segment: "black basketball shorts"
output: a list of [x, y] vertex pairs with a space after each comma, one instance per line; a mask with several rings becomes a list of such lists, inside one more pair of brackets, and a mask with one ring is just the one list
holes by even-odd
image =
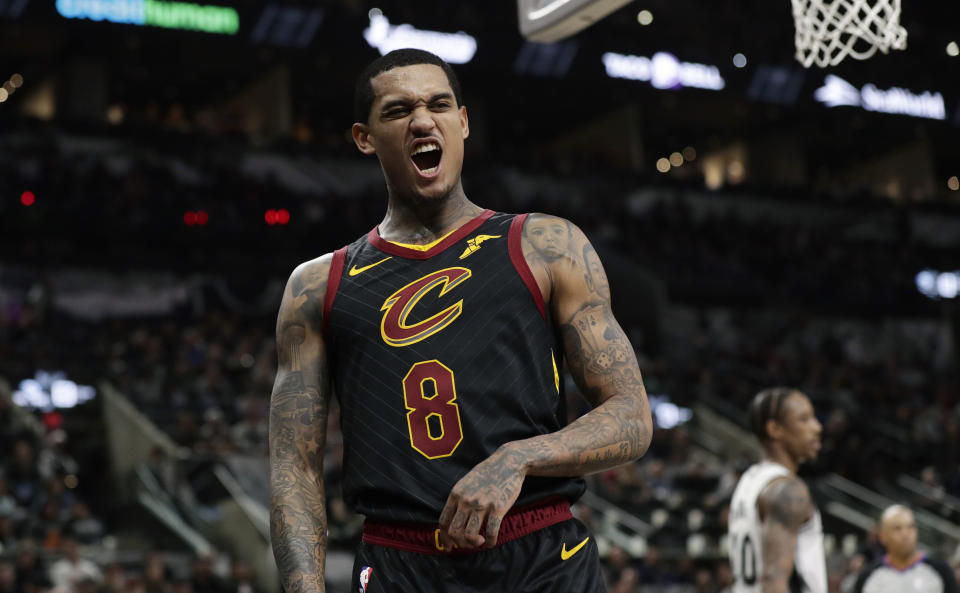
[[367, 593], [606, 593], [597, 547], [593, 536], [579, 520], [571, 518], [538, 530], [490, 549], [464, 554], [427, 554], [364, 542], [358, 546], [353, 572], [353, 591]]

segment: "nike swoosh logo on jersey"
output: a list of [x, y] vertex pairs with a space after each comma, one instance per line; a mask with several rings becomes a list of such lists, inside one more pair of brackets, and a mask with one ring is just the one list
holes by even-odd
[[391, 256], [378, 261], [363, 267], [358, 268], [354, 265], [349, 271], [349, 276], [355, 276], [363, 272], [381, 264], [386, 261], [393, 258]]
[[566, 561], [573, 556], [579, 551], [583, 548], [590, 538], [588, 537], [586, 538], [573, 548], [567, 551], [565, 542], [562, 547], [560, 556], [562, 561]]
[[485, 241], [491, 239], [501, 238], [501, 235], [481, 235], [468, 239], [467, 247], [459, 257], [460, 260], [464, 259], [481, 248], [481, 244]]

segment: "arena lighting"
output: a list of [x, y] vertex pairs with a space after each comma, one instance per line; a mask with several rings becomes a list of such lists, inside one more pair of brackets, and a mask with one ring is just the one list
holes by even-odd
[[669, 163], [674, 167], [679, 167], [683, 164], [684, 160], [683, 155], [679, 152], [673, 152], [669, 157]]
[[9, 95], [9, 94], [5, 89], [1, 88], [0, 89], [0, 103], [4, 102], [8, 99]]
[[184, 212], [183, 218], [183, 222], [188, 226], [194, 226], [197, 222], [197, 217], [196, 213], [192, 211]]
[[68, 379], [65, 372], [61, 371], [49, 372], [42, 370], [38, 370], [33, 379], [26, 379], [20, 382], [19, 387], [13, 394], [13, 402], [22, 407], [37, 409], [46, 412], [59, 408], [71, 408], [77, 405], [93, 399], [97, 393], [93, 387], [80, 385]]
[[11, 76], [10, 81], [15, 88], [19, 88], [23, 85], [24, 81], [23, 77], [20, 73], [16, 73]]
[[657, 170], [662, 173], [667, 173], [671, 168], [671, 164], [668, 158], [661, 158], [657, 160], [656, 165]]
[[869, 111], [941, 120], [946, 119], [946, 110], [943, 96], [938, 92], [925, 91], [921, 94], [916, 94], [907, 89], [896, 87], [885, 90], [878, 89], [874, 84], [866, 84], [859, 90], [851, 84], [838, 76], [828, 74], [825, 79], [825, 85], [815, 91], [815, 99], [828, 107], [847, 106], [857, 107]]
[[201, 210], [196, 212], [196, 224], [200, 226], [204, 226], [208, 223], [209, 219], [209, 214], [205, 211]]
[[716, 66], [695, 63], [681, 62], [672, 54], [665, 52], [657, 52], [652, 58], [608, 52], [603, 54], [602, 59], [607, 75], [612, 78], [619, 78], [649, 82], [656, 89], [677, 89], [685, 87], [719, 90], [725, 88], [725, 82]]
[[648, 399], [653, 417], [658, 428], [667, 429], [672, 429], [691, 420], [693, 416], [693, 412], [690, 408], [680, 407], [673, 403], [668, 395], [653, 394], [649, 394]]
[[267, 224], [271, 226], [278, 225], [285, 225], [289, 223], [291, 218], [290, 212], [286, 209], [280, 208], [282, 209], [270, 209], [265, 212], [264, 219]]
[[932, 299], [942, 298], [951, 299], [956, 298], [960, 290], [960, 272], [939, 272], [927, 269], [918, 273], [915, 278], [916, 286], [919, 292]]
[[697, 158], [697, 153], [693, 146], [687, 146], [682, 150], [682, 154], [683, 158], [687, 161], [693, 161]]
[[32, 206], [35, 202], [35, 195], [32, 191], [24, 191], [21, 195], [20, 200], [23, 206], [27, 207]]
[[651, 11], [647, 10], [641, 10], [637, 16], [638, 23], [643, 26], [650, 25], [653, 21], [653, 16]]
[[477, 39], [463, 32], [447, 33], [424, 30], [419, 30], [408, 24], [392, 25], [379, 9], [374, 8], [369, 11], [369, 26], [364, 30], [363, 35], [368, 44], [384, 55], [395, 49], [412, 48], [430, 51], [450, 63], [461, 64], [469, 62], [477, 51]]
[[235, 35], [239, 29], [239, 16], [236, 10], [230, 7], [155, 0], [56, 0], [56, 9], [64, 18], [84, 19], [142, 26], [153, 26], [174, 29], [198, 31], [207, 33]]
[[747, 59], [744, 54], [740, 53], [736, 53], [733, 58], [733, 63], [735, 67], [740, 68], [744, 68], [747, 63]]
[[955, 41], [951, 41], [946, 48], [946, 52], [949, 56], [953, 57], [957, 57], [960, 53], [960, 45]]
[[960, 190], [960, 179], [956, 176], [951, 176], [947, 182], [948, 188], [953, 191], [957, 191]]

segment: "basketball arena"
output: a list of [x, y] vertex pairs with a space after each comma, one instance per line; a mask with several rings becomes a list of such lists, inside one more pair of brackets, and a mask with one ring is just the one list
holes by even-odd
[[[614, 593], [761, 593], [755, 562], [731, 531], [731, 499], [740, 479], [765, 451], [751, 429], [750, 402], [765, 388], [787, 385], [807, 396], [820, 426], [818, 451], [797, 470], [821, 521], [827, 593], [860, 592], [863, 572], [892, 553], [880, 523], [894, 504], [911, 510], [919, 554], [939, 560], [960, 576], [960, 3], [888, 0], [520, 0], [516, 3], [371, 0], [0, 0], [0, 593], [281, 593], [287, 586], [277, 562], [271, 524], [271, 393], [278, 389], [278, 308], [290, 298], [296, 266], [375, 234], [388, 203], [388, 164], [360, 151], [353, 101], [357, 77], [371, 61], [400, 48], [423, 48], [450, 64], [459, 79], [470, 127], [463, 154], [462, 189], [471, 202], [497, 213], [548, 213], [579, 227], [597, 252], [580, 258], [588, 287], [609, 284], [610, 306], [637, 359], [654, 428], [648, 449], [636, 461], [585, 471], [570, 512], [591, 534], [607, 591]], [[386, 571], [356, 571], [355, 551], [368, 532], [350, 494], [358, 478], [343, 476], [358, 447], [343, 437], [353, 423], [339, 393], [331, 399], [320, 461], [326, 516], [325, 584], [328, 592], [363, 591]], [[521, 238], [486, 232], [453, 247], [465, 266], [500, 249], [522, 273], [509, 281], [534, 293], [545, 319], [562, 315], [517, 263]], [[588, 417], [595, 404], [569, 351], [554, 358], [562, 424]], [[432, 456], [417, 447], [406, 377], [396, 386], [400, 432], [419, 464], [464, 453], [469, 441]], [[409, 298], [396, 326], [462, 280], [449, 274]], [[425, 336], [391, 338], [386, 324], [400, 291], [372, 310], [390, 353]], [[341, 292], [395, 254], [380, 261], [341, 260]], [[427, 444], [452, 431], [449, 415], [423, 419]], [[483, 357], [481, 338], [462, 335], [452, 348]], [[597, 373], [623, 361], [612, 349], [592, 362]], [[457, 378], [460, 412], [466, 414], [470, 389]], [[486, 370], [493, 382], [514, 371], [509, 365]], [[574, 244], [570, 230], [555, 249]]]

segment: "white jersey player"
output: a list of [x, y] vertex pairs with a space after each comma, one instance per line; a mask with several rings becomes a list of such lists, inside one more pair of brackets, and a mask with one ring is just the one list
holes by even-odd
[[743, 474], [734, 492], [730, 506], [728, 542], [732, 569], [735, 577], [733, 593], [827, 593], [827, 581], [820, 514], [814, 506], [806, 486], [796, 475], [797, 466], [816, 457], [820, 447], [821, 426], [807, 397], [797, 390], [778, 387], [763, 390], [755, 396], [750, 408], [750, 425], [764, 446], [764, 460], [752, 466]]

